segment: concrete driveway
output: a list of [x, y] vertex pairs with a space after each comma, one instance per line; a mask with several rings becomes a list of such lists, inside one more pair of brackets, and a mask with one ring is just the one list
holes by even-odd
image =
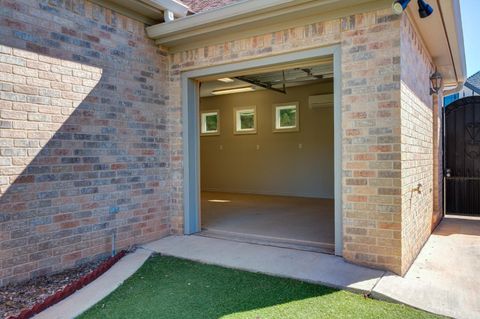
[[394, 300], [435, 313], [457, 318], [480, 318], [480, 218], [456, 216], [446, 216], [431, 236], [414, 263], [404, 278], [394, 275], [385, 274], [374, 288], [371, 294], [377, 298]]

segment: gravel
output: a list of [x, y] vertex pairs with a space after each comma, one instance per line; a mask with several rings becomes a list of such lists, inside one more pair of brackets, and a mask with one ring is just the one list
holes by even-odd
[[18, 284], [10, 284], [0, 288], [0, 318], [6, 318], [17, 315], [25, 308], [29, 308], [38, 303], [42, 302], [48, 297], [69, 284], [87, 274], [97, 268], [105, 259], [87, 263], [77, 267], [49, 276], [43, 276]]

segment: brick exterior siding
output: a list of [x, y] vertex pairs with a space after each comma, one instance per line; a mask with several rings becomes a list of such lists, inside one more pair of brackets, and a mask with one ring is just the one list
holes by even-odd
[[[433, 68], [429, 57], [406, 16], [397, 17], [388, 9], [358, 14], [170, 54], [147, 38], [142, 24], [87, 1], [3, 0], [0, 15], [0, 238], [0, 285], [56, 271], [109, 253], [113, 231], [117, 234], [119, 248], [160, 238], [165, 235], [183, 233], [183, 154], [180, 73], [187, 70], [334, 44], [341, 44], [342, 66], [342, 108], [343, 160], [342, 183], [344, 238], [343, 256], [349, 261], [404, 274], [427, 238], [438, 217], [432, 217], [440, 177], [433, 177], [442, 165], [438, 160], [438, 113], [428, 92], [429, 75]], [[419, 183], [423, 185], [420, 193], [412, 191]]]
[[[391, 14], [391, 9], [360, 14], [234, 41], [173, 54], [171, 77], [171, 103], [173, 109], [180, 113], [180, 72], [184, 70], [315, 47], [342, 43], [342, 78], [343, 166], [344, 258], [353, 262], [391, 270], [401, 273], [401, 210], [400, 119], [400, 18]], [[180, 232], [183, 226], [183, 206], [172, 207], [172, 224]], [[176, 152], [181, 153], [181, 137], [172, 146], [177, 145]], [[172, 168], [181, 166], [181, 156], [176, 164], [172, 159]], [[183, 196], [180, 188], [175, 198]]]
[[[389, 270], [403, 275], [430, 233], [432, 216], [432, 176], [434, 171], [433, 162], [432, 100], [428, 92], [430, 66], [425, 66], [425, 52], [421, 52], [422, 60], [416, 61], [418, 42], [406, 16], [399, 17], [392, 14], [390, 8], [307, 25], [176, 53], [171, 56], [171, 112], [179, 116], [181, 111], [180, 98], [180, 75], [181, 71], [321, 46], [341, 43], [342, 49], [343, 194], [344, 258], [352, 262]], [[171, 161], [175, 176], [181, 177], [182, 159], [181, 125], [172, 127], [178, 129], [171, 137], [171, 150], [179, 156]], [[183, 208], [179, 200], [178, 205], [172, 206], [172, 227], [180, 234], [183, 228]], [[414, 92], [406, 93], [402, 78], [413, 61], [412, 68], [418, 68], [408, 75], [413, 84]], [[410, 116], [419, 117], [417, 127], [408, 132]], [[423, 186], [421, 195], [413, 194], [410, 190], [420, 182]], [[173, 198], [182, 198], [182, 190], [180, 186]], [[424, 100], [417, 111], [419, 97]], [[421, 160], [420, 166], [415, 165], [417, 158]]]
[[[402, 189], [402, 266], [401, 273], [405, 273], [430, 235], [432, 228], [432, 219], [434, 200], [434, 193], [441, 193], [438, 184], [434, 186], [434, 147], [434, 110], [439, 108], [434, 106], [430, 92], [430, 82], [429, 78], [435, 68], [431, 58], [417, 34], [409, 19], [405, 16], [402, 21], [401, 36], [402, 67], [401, 76], [401, 127]], [[420, 183], [420, 192], [416, 191]]]
[[5, 0], [0, 3], [0, 199], [0, 285], [55, 271], [110, 253], [112, 233], [117, 232], [117, 249], [153, 240], [169, 234], [170, 180], [169, 170], [170, 162], [167, 110], [168, 90], [166, 83], [168, 56], [145, 36], [144, 25], [89, 2], [77, 1], [51, 1]]

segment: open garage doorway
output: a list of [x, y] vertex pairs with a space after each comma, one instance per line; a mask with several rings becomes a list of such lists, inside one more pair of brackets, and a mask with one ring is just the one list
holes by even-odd
[[[341, 191], [341, 120], [340, 105], [339, 52], [334, 48], [321, 48], [304, 52], [215, 67], [209, 69], [186, 72], [182, 77], [184, 105], [184, 133], [188, 140], [184, 148], [189, 165], [185, 169], [185, 233], [283, 247], [331, 253], [341, 255], [342, 238]], [[323, 55], [318, 52], [330, 52]]]
[[334, 249], [334, 127], [333, 104], [333, 62], [330, 57], [314, 65], [281, 69], [269, 72], [222, 78], [201, 82], [199, 107], [201, 135], [200, 140], [201, 219], [202, 235], [209, 236], [333, 253]]

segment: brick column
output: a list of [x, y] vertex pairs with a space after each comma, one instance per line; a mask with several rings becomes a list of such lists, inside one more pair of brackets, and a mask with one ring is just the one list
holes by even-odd
[[343, 135], [343, 201], [344, 223], [344, 258], [353, 262], [390, 270], [399, 273], [401, 269], [401, 205], [400, 118], [400, 22], [398, 16], [392, 16], [389, 9], [374, 15], [365, 15], [361, 20], [356, 16], [350, 17], [347, 23], [342, 23], [342, 27]]

